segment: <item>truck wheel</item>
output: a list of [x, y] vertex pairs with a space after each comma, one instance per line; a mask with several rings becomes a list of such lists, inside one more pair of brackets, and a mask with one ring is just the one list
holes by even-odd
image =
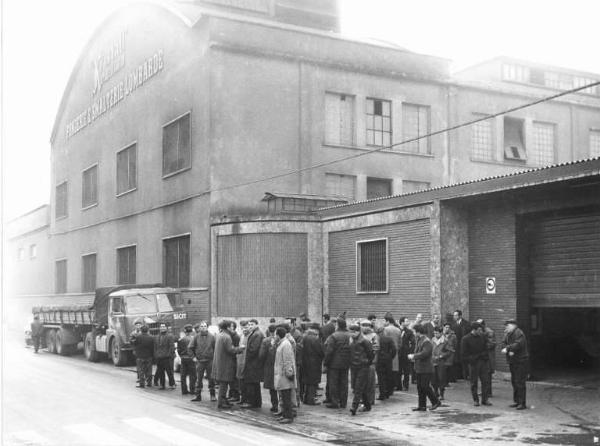
[[121, 346], [116, 338], [112, 338], [110, 346], [111, 357], [114, 365], [119, 367], [127, 365], [128, 356], [126, 351], [122, 350]]
[[54, 329], [50, 329], [46, 331], [46, 343], [47, 351], [50, 353], [56, 353], [56, 332]]
[[71, 356], [73, 349], [71, 345], [65, 344], [65, 338], [62, 328], [56, 331], [55, 337], [56, 353], [62, 356]]
[[97, 351], [95, 347], [95, 341], [91, 332], [86, 334], [84, 342], [84, 354], [86, 358], [89, 362], [98, 362], [100, 359], [100, 355]]

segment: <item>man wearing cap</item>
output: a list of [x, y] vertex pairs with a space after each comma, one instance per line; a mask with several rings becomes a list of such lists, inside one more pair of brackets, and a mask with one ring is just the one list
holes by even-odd
[[264, 336], [263, 332], [259, 328], [258, 322], [255, 318], [248, 321], [248, 335], [246, 343], [246, 348], [245, 359], [242, 372], [242, 376], [245, 389], [246, 402], [239, 407], [245, 408], [260, 408], [262, 405], [262, 401], [260, 387], [260, 383], [263, 378], [263, 363], [260, 357], [260, 350]]
[[140, 334], [133, 333], [130, 339], [130, 342], [133, 346], [136, 359], [136, 364], [138, 372], [138, 383], [137, 387], [142, 388], [152, 386], [152, 364], [154, 349], [154, 340], [152, 336], [148, 334], [148, 326], [144, 325], [140, 327]]
[[319, 339], [319, 323], [309, 323], [308, 327], [303, 336], [302, 360], [303, 372], [303, 378], [305, 389], [303, 393], [303, 404], [312, 405], [318, 404], [316, 401], [316, 394], [317, 388], [321, 380], [322, 370], [322, 364], [324, 356], [323, 346]]
[[203, 386], [203, 378], [206, 373], [211, 401], [216, 401], [215, 388], [215, 381], [212, 374], [214, 351], [215, 353], [215, 337], [208, 330], [208, 325], [206, 321], [202, 321], [198, 324], [198, 332], [188, 345], [189, 355], [194, 363], [196, 370], [195, 398], [190, 401], [201, 401], [201, 394]]
[[41, 341], [41, 337], [43, 330], [43, 325], [40, 321], [38, 315], [35, 315], [32, 323], [31, 324], [31, 335], [33, 343], [34, 349], [34, 353], [38, 353]]
[[[182, 395], [186, 395], [189, 393], [195, 394], [196, 377], [196, 373], [194, 361], [189, 349], [189, 345], [194, 340], [193, 332], [193, 328], [191, 324], [186, 324], [184, 327], [184, 333], [177, 343], [177, 351], [181, 359], [180, 378]], [[188, 389], [188, 376], [189, 378], [189, 392]]]
[[327, 340], [325, 344], [325, 349], [324, 364], [327, 369], [327, 382], [329, 385], [329, 394], [330, 402], [325, 406], [328, 408], [345, 408], [347, 404], [348, 394], [348, 371], [350, 367], [350, 361], [351, 357], [350, 350], [350, 334], [348, 333], [346, 320], [338, 317], [337, 324], [337, 329]]
[[489, 397], [492, 397], [492, 377], [495, 372], [495, 366], [496, 362], [495, 359], [496, 339], [494, 331], [486, 325], [485, 321], [481, 317], [476, 321], [482, 326], [483, 334], [486, 339], [486, 343], [488, 351], [489, 363], [489, 369], [488, 371], [489, 377], [487, 381], [488, 385], [488, 391], [487, 393]]
[[481, 404], [488, 406], [492, 405], [488, 400], [489, 396], [488, 394], [489, 386], [487, 382], [489, 375], [489, 364], [487, 342], [480, 324], [476, 322], [471, 324], [471, 332], [467, 334], [462, 338], [461, 347], [462, 358], [469, 367], [469, 376], [471, 384], [471, 391], [473, 400], [475, 406], [480, 406], [478, 394], [478, 381], [481, 381]]
[[527, 342], [526, 338], [522, 330], [518, 328], [516, 319], [510, 319], [505, 322], [505, 335], [502, 344], [502, 353], [506, 354], [511, 374], [511, 382], [513, 389], [513, 403], [510, 407], [516, 407], [517, 411], [527, 409], [526, 402], [526, 381], [528, 370], [528, 362], [529, 356]]
[[373, 360], [374, 355], [371, 343], [362, 335], [360, 326], [354, 324], [350, 326], [350, 334], [349, 343], [350, 347], [351, 385], [353, 392], [353, 398], [350, 410], [352, 415], [356, 415], [361, 400], [364, 405], [364, 411], [371, 411], [371, 399], [368, 393], [369, 370]]
[[174, 389], [176, 385], [170, 363], [175, 356], [175, 340], [173, 336], [167, 332], [167, 325], [161, 322], [159, 330], [159, 334], [154, 341], [154, 357], [156, 358], [157, 366], [155, 378], [155, 384], [160, 384], [161, 391], [165, 389], [165, 372], [168, 376], [168, 382], [171, 389]]
[[[131, 334], [130, 335], [130, 339], [131, 339], [140, 334], [141, 334], [142, 320], [138, 318], [134, 322], [134, 328]], [[140, 378], [140, 372], [139, 367], [138, 369], [136, 364], [137, 381], [139, 384]], [[136, 356], [135, 349], [133, 350], [133, 354], [134, 358]]]

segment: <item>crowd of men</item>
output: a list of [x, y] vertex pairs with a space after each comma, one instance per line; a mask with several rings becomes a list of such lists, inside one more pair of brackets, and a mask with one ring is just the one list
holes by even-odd
[[[385, 401], [397, 391], [407, 392], [411, 383], [417, 386], [418, 404], [413, 411], [427, 411], [427, 398], [431, 404], [428, 410], [435, 410], [443, 404], [447, 386], [458, 379], [470, 380], [474, 406], [491, 405], [492, 381], [495, 365], [496, 338], [494, 333], [481, 318], [472, 323], [462, 318], [462, 312], [458, 309], [443, 322], [438, 314], [425, 323], [420, 314], [411, 322], [405, 316], [397, 320], [388, 311], [380, 324], [375, 313], [363, 320], [348, 322], [343, 313], [333, 320], [325, 313], [323, 325], [311, 322], [303, 313], [296, 324], [296, 317], [279, 322], [272, 318], [266, 330], [262, 331], [256, 319], [241, 320], [239, 334], [235, 321], [221, 320], [216, 336], [210, 333], [206, 321], [187, 326], [177, 340], [162, 323], [158, 337], [148, 335], [148, 327], [139, 322], [131, 338], [138, 369], [138, 387], [165, 386], [167, 375], [169, 387], [174, 389], [173, 364], [176, 350], [181, 360], [181, 393], [194, 395], [193, 402], [202, 401], [203, 380], [206, 376], [210, 398], [221, 409], [231, 408], [235, 402], [243, 408], [259, 408], [263, 405], [260, 385], [269, 390], [271, 409], [281, 423], [291, 423], [300, 404], [311, 405], [322, 404], [318, 399], [322, 375], [326, 374], [324, 406], [331, 409], [348, 408], [349, 388], [353, 391], [349, 407], [351, 415], [370, 411], [376, 400]], [[525, 388], [528, 358], [527, 340], [514, 319], [507, 321], [501, 352], [507, 356], [512, 378], [514, 407], [520, 410], [527, 408]], [[156, 372], [152, 374], [152, 363], [156, 363]]]

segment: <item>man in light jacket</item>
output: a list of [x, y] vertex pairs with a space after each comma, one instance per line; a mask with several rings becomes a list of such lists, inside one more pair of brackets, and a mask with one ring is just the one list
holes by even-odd
[[292, 423], [293, 419], [292, 406], [292, 389], [296, 389], [296, 373], [295, 352], [290, 342], [286, 336], [286, 330], [282, 327], [276, 328], [276, 335], [279, 339], [279, 343], [276, 353], [274, 367], [274, 386], [276, 390], [280, 392], [282, 407], [282, 416], [279, 420], [280, 423], [285, 424]]

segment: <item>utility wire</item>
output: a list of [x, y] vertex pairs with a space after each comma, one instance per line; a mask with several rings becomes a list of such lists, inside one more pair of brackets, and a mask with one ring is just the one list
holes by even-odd
[[462, 123], [412, 138], [387, 146], [380, 147], [360, 153], [348, 156], [283, 173], [222, 187], [207, 190], [197, 195], [202, 195], [212, 192], [218, 192], [268, 181], [328, 166], [352, 159], [358, 158], [406, 144], [435, 136], [456, 130], [480, 122], [537, 105], [546, 102], [599, 85], [600, 81], [598, 81], [587, 85], [571, 89], [524, 104]]

